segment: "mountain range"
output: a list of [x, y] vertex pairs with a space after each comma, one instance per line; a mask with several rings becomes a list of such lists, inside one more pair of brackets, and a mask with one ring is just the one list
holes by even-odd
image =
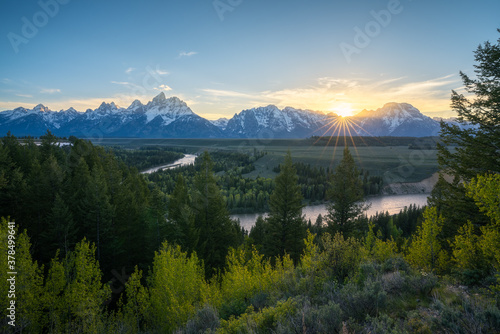
[[160, 93], [145, 105], [136, 99], [128, 108], [120, 108], [114, 103], [103, 103], [96, 109], [79, 112], [72, 108], [55, 112], [40, 104], [32, 109], [19, 108], [0, 112], [0, 133], [6, 134], [9, 130], [15, 136], [40, 136], [48, 130], [59, 136], [96, 137], [174, 138], [304, 138], [312, 136], [326, 136], [344, 134], [367, 136], [412, 136], [417, 137], [438, 135], [440, 127], [439, 120], [423, 115], [419, 110], [407, 103], [388, 103], [376, 110], [364, 110], [354, 116], [348, 117], [341, 117], [332, 112], [328, 113], [317, 111], [297, 109], [290, 107], [282, 109], [272, 105], [244, 110], [229, 119], [223, 118], [214, 121], [210, 121], [194, 113], [185, 102], [176, 97], [167, 98], [164, 93]]

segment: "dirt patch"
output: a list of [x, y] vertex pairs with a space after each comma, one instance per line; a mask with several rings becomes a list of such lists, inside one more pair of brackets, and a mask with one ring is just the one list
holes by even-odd
[[[436, 172], [430, 177], [418, 182], [412, 182], [406, 183], [402, 182], [398, 183], [394, 183], [384, 186], [381, 192], [382, 195], [394, 195], [413, 194], [430, 193], [437, 182], [439, 178], [439, 172]], [[443, 174], [446, 181], [451, 182], [453, 178], [449, 175]]]

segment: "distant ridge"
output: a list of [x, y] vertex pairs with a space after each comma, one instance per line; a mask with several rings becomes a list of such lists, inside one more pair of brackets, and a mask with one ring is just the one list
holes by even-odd
[[[167, 98], [163, 92], [145, 104], [136, 99], [127, 109], [117, 106], [114, 102], [108, 103], [104, 102], [96, 109], [79, 112], [72, 108], [59, 111], [53, 111], [41, 104], [31, 109], [19, 108], [0, 112], [0, 132], [5, 134], [9, 131], [16, 136], [40, 136], [48, 130], [59, 136], [71, 136], [92, 138], [99, 137], [162, 138], [304, 138], [314, 136], [327, 136], [338, 134], [345, 134], [364, 136], [407, 136], [414, 137], [435, 136], [439, 134], [439, 121], [426, 116], [410, 104], [391, 102], [376, 110], [364, 110], [354, 116], [343, 119], [334, 113], [297, 109], [290, 107], [282, 109], [272, 105], [244, 110], [236, 114], [230, 119], [222, 119], [210, 121], [194, 113], [185, 102], [176, 97]], [[349, 128], [337, 126], [341, 122]]]

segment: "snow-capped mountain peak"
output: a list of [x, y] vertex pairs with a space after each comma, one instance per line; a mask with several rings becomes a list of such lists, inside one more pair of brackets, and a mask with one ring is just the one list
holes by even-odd
[[298, 136], [310, 136], [321, 127], [324, 121], [328, 117], [323, 113], [297, 109], [290, 107], [286, 107], [282, 110], [274, 105], [269, 105], [265, 107], [260, 107], [244, 110], [229, 120], [225, 129], [231, 136], [242, 137], [257, 138], [260, 136], [270, 136], [272, 133], [274, 137], [284, 138], [292, 138]]
[[[223, 118], [213, 121], [209, 121], [195, 114], [185, 102], [176, 97], [167, 98], [163, 91], [145, 105], [136, 99], [127, 109], [121, 108], [114, 103], [103, 102], [98, 108], [81, 113], [72, 108], [55, 112], [41, 104], [32, 109], [20, 108], [0, 112], [0, 132], [6, 133], [10, 131], [17, 136], [29, 135], [36, 136], [43, 135], [48, 128], [59, 136], [74, 135], [84, 137], [98, 136], [113, 137], [171, 138], [303, 138], [313, 136], [330, 135], [329, 131], [337, 118], [337, 114], [286, 107], [282, 109], [274, 105], [246, 109], [236, 114], [230, 119]], [[438, 135], [440, 128], [439, 122], [424, 115], [418, 109], [407, 103], [399, 103], [391, 102], [376, 110], [364, 110], [351, 117], [349, 135], [374, 136], [412, 136], [416, 137]], [[450, 123], [454, 120], [443, 120]], [[461, 127], [466, 125], [457, 123]]]
[[209, 121], [220, 129], [223, 130], [227, 127], [227, 122], [228, 124], [229, 120], [228, 118], [218, 118], [220, 119]]
[[115, 112], [119, 110], [119, 107], [113, 102], [109, 103], [103, 102], [101, 104], [95, 111], [102, 113], [109, 112]]
[[33, 108], [33, 112], [49, 112], [50, 110], [50, 109], [46, 107], [42, 104], [39, 104]]
[[140, 101], [136, 99], [132, 103], [127, 109], [131, 111], [135, 111], [140, 108], [144, 106], [141, 102], [142, 101]]
[[77, 111], [72, 107], [70, 107], [70, 108], [64, 111], [62, 110], [59, 112], [74, 113], [78, 113], [78, 111]]
[[428, 135], [437, 135], [439, 131], [439, 124], [429, 117], [424, 115], [416, 108], [410, 104], [406, 103], [401, 103], [391, 102], [385, 104], [383, 107], [376, 110], [364, 110], [353, 117], [363, 129], [357, 132], [361, 135], [368, 133], [375, 135], [380, 135], [380, 133], [393, 136], [420, 136], [417, 134], [425, 133]]
[[179, 118], [185, 116], [193, 116], [195, 115], [185, 102], [176, 97], [171, 97], [167, 99], [162, 91], [151, 101], [146, 105], [146, 113], [148, 123], [158, 117], [161, 117], [163, 125], [167, 125]]
[[166, 96], [165, 96], [164, 92], [159, 93], [158, 95], [153, 98], [152, 102], [155, 103], [160, 104], [164, 101], [166, 100]]

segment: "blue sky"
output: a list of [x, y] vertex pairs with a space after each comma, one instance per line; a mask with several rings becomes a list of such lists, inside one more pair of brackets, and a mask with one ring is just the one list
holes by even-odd
[[271, 104], [348, 114], [365, 109], [375, 109], [387, 102], [408, 102], [430, 116], [452, 116], [449, 105], [451, 89], [462, 90], [459, 70], [473, 74], [473, 52], [479, 44], [487, 40], [494, 42], [500, 37], [496, 30], [500, 25], [500, 0], [462, 1], [398, 0], [308, 0], [268, 1], [260, 0], [173, 0], [168, 1], [62, 0], [21, 1], [3, 0], [0, 4], [0, 111], [20, 106], [29, 107], [42, 103], [54, 110], [74, 108], [80, 111], [97, 108], [102, 101], [112, 102], [126, 108], [135, 98], [145, 103], [162, 91], [168, 96], [177, 96], [186, 101], [193, 111], [207, 118], [229, 117], [243, 109]]

